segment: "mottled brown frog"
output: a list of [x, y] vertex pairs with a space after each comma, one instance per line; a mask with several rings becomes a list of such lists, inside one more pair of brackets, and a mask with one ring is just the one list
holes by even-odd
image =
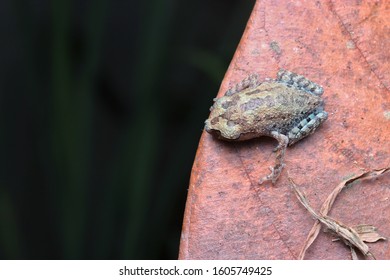
[[252, 75], [228, 90], [221, 98], [214, 99], [215, 103], [210, 109], [210, 116], [205, 122], [205, 130], [220, 139], [231, 141], [240, 141], [263, 136], [273, 137], [278, 141], [278, 145], [275, 149], [276, 155], [276, 162], [274, 167], [270, 167], [271, 173], [260, 179], [259, 184], [269, 181], [275, 184], [284, 166], [283, 160], [286, 148], [314, 132], [319, 125], [327, 119], [328, 115], [324, 110], [324, 102], [321, 97], [324, 88], [300, 75], [282, 69], [278, 72], [276, 80], [268, 79], [260, 83], [257, 75]]

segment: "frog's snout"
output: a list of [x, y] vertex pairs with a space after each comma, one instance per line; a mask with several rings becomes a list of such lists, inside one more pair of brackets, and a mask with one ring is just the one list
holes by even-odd
[[210, 132], [210, 124], [208, 118], [205, 122], [205, 124], [204, 129], [208, 132]]
[[210, 134], [219, 138], [221, 136], [221, 132], [213, 128], [211, 124], [209, 119], [208, 118], [205, 122], [205, 124], [204, 129]]

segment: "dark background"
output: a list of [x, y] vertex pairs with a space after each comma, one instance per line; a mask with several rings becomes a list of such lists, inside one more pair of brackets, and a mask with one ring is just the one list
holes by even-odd
[[247, 22], [254, 1], [202, 0], [194, 1], [172, 0], [132, 1], [84, 0], [30, 0], [0, 0], [0, 148], [1, 165], [0, 174], [0, 259], [177, 259], [182, 220], [191, 168], [204, 121]]

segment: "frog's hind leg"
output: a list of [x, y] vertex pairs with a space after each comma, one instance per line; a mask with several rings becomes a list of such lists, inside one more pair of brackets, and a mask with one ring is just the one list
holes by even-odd
[[312, 94], [319, 96], [323, 94], [323, 88], [319, 85], [311, 81], [305, 77], [301, 75], [282, 69], [277, 73], [277, 81], [281, 82], [288, 85], [296, 87], [298, 89], [300, 89]]
[[262, 184], [267, 181], [271, 181], [274, 185], [280, 175], [282, 170], [284, 166], [284, 159], [285, 151], [289, 142], [289, 138], [286, 136], [275, 131], [273, 131], [270, 135], [278, 141], [278, 145], [274, 151], [276, 152], [276, 159], [274, 167], [270, 167], [271, 173], [268, 175], [264, 177], [259, 180], [259, 184]]
[[230, 96], [245, 89], [249, 88], [253, 88], [258, 86], [259, 85], [260, 85], [259, 79], [257, 74], [251, 74], [240, 82], [238, 83], [234, 86], [230, 88], [226, 91], [225, 96]]
[[324, 111], [320, 110], [311, 114], [300, 122], [300, 123], [289, 131], [288, 135], [289, 141], [289, 145], [291, 145], [303, 138], [313, 133], [319, 125], [327, 119], [328, 115], [328, 113]]

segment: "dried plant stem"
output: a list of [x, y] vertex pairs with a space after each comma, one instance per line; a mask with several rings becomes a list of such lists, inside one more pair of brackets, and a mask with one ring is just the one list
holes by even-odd
[[316, 212], [310, 205], [305, 195], [300, 191], [290, 177], [290, 181], [293, 187], [293, 189], [302, 205], [308, 210], [310, 214], [323, 224], [329, 229], [334, 232], [343, 240], [348, 244], [350, 244], [360, 250], [362, 254], [366, 256], [370, 256], [375, 259], [373, 255], [369, 250], [368, 246], [362, 241], [358, 234], [354, 229], [343, 224], [339, 222], [328, 216], [325, 216]]
[[[333, 231], [349, 245], [354, 246], [360, 250], [364, 255], [374, 257], [368, 250], [368, 246], [363, 241], [370, 242], [361, 238], [355, 229], [344, 225], [327, 216], [338, 194], [345, 188], [357, 180], [369, 179], [373, 179], [390, 170], [390, 166], [385, 168], [367, 171], [368, 172], [363, 171], [350, 178], [343, 181], [338, 185], [326, 199], [318, 213], [313, 210], [308, 203], [306, 198], [302, 192], [300, 192], [296, 185], [290, 177], [289, 178], [291, 184], [300, 201], [311, 214], [317, 219], [311, 229], [300, 253], [298, 259], [304, 259], [307, 250], [317, 237], [321, 227], [321, 223], [324, 224]], [[377, 237], [375, 241], [381, 239], [386, 239], [382, 237]]]

